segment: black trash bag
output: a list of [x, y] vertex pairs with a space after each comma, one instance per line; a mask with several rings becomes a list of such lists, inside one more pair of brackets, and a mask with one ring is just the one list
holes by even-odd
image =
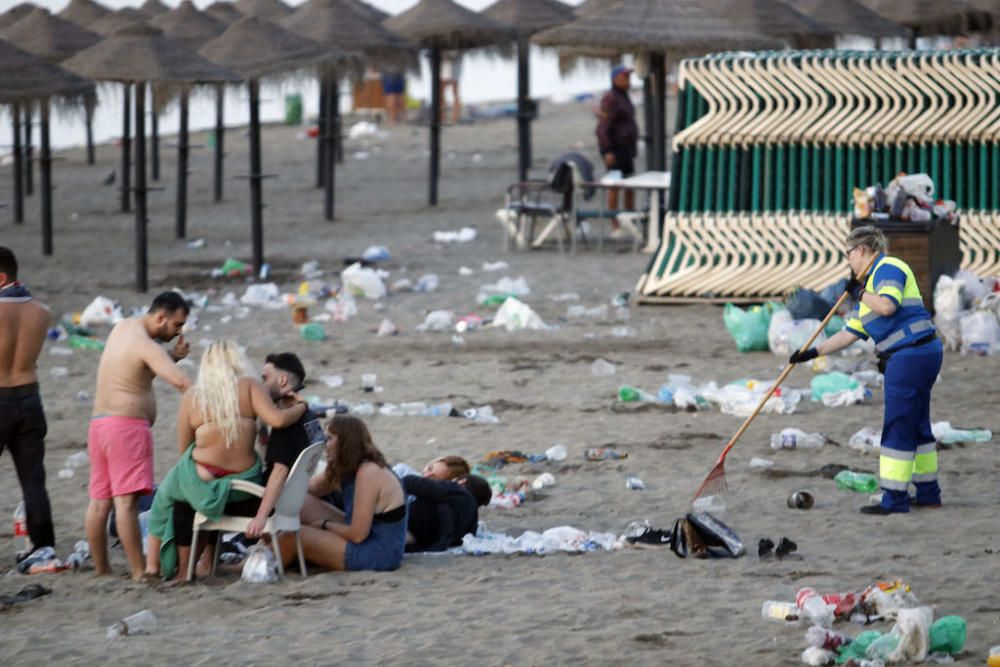
[[822, 320], [830, 309], [833, 302], [828, 303], [821, 294], [805, 288], [799, 287], [787, 299], [786, 306], [793, 319], [797, 320], [806, 319], [813, 319]]
[[745, 552], [744, 542], [735, 532], [714, 516], [706, 512], [690, 513], [676, 521], [671, 532], [670, 548], [680, 558], [692, 557], [701, 558], [723, 556], [736, 558]]

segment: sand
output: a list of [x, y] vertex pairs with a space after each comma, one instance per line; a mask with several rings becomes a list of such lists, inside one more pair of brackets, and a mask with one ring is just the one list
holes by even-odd
[[[837, 490], [832, 481], [814, 477], [765, 478], [748, 467], [752, 456], [770, 457], [783, 470], [808, 471], [832, 462], [874, 471], [878, 459], [844, 447], [772, 453], [768, 436], [790, 425], [824, 433], [842, 443], [864, 425], [881, 425], [881, 389], [864, 405], [833, 410], [805, 400], [794, 416], [764, 415], [752, 425], [726, 462], [731, 491], [723, 519], [747, 541], [749, 554], [737, 560], [680, 560], [664, 548], [531, 557], [413, 556], [395, 573], [292, 573], [280, 585], [248, 585], [230, 573], [186, 586], [151, 587], [126, 581], [122, 551], [111, 554], [117, 576], [97, 580], [88, 572], [25, 577], [13, 571], [10, 518], [20, 494], [9, 455], [0, 459], [0, 593], [13, 593], [36, 580], [54, 589], [51, 595], [0, 613], [0, 647], [3, 664], [279, 664], [566, 664], [797, 665], [805, 630], [761, 621], [760, 605], [766, 599], [789, 600], [802, 585], [833, 592], [860, 589], [875, 581], [901, 577], [939, 615], [958, 614], [969, 620], [969, 640], [958, 664], [982, 664], [991, 645], [1000, 644], [996, 528], [996, 443], [952, 447], [940, 455], [945, 508], [883, 519], [858, 514], [866, 497]], [[289, 349], [300, 354], [311, 376], [341, 374], [346, 386], [332, 391], [314, 380], [306, 394], [361, 401], [360, 374], [374, 371], [385, 388], [378, 401], [450, 401], [460, 408], [492, 404], [501, 422], [490, 426], [459, 419], [374, 416], [368, 420], [377, 443], [390, 459], [419, 466], [434, 455], [456, 453], [476, 462], [492, 449], [540, 452], [560, 441], [570, 451], [566, 462], [510, 466], [505, 475], [553, 473], [558, 484], [516, 510], [486, 509], [481, 516], [490, 529], [516, 534], [561, 525], [619, 533], [634, 519], [665, 528], [686, 511], [692, 495], [741, 421], [717, 409], [692, 414], [659, 407], [629, 408], [618, 403], [614, 391], [624, 382], [655, 391], [671, 372], [689, 373], [696, 381], [776, 378], [783, 361], [769, 353], [738, 354], [723, 325], [720, 307], [632, 307], [627, 322], [583, 320], [565, 320], [567, 305], [550, 297], [572, 291], [590, 308], [632, 288], [649, 258], [618, 247], [561, 256], [554, 250], [505, 254], [494, 212], [515, 172], [514, 123], [504, 120], [445, 129], [440, 207], [425, 208], [426, 129], [391, 128], [389, 140], [347, 142], [347, 162], [337, 170], [338, 220], [323, 222], [321, 192], [312, 188], [314, 144], [287, 127], [265, 129], [265, 170], [281, 176], [265, 183], [266, 256], [283, 291], [293, 290], [300, 263], [316, 258], [331, 275], [372, 243], [390, 247], [392, 280], [436, 273], [441, 285], [435, 293], [390, 295], [382, 309], [360, 300], [358, 316], [343, 324], [326, 323], [329, 341], [301, 341], [286, 310], [253, 310], [246, 319], [220, 324], [221, 313], [201, 313], [191, 356], [198, 357], [202, 339], [234, 337], [258, 365], [268, 352]], [[36, 196], [29, 199], [27, 223], [14, 227], [4, 211], [0, 239], [21, 257], [22, 277], [57, 314], [81, 310], [99, 293], [138, 308], [152, 297], [132, 292], [132, 216], [117, 213], [117, 191], [99, 184], [117, 162], [114, 147], [101, 146], [98, 166], [87, 169], [78, 150], [56, 164], [56, 257], [40, 257]], [[169, 288], [244, 293], [241, 281], [213, 281], [206, 273], [229, 256], [250, 256], [246, 182], [228, 179], [225, 203], [211, 204], [211, 156], [208, 150], [193, 153], [189, 238], [205, 238], [203, 250], [173, 239], [173, 155], [164, 148], [163, 192], [150, 195], [151, 289]], [[66, 481], [55, 476], [67, 455], [84, 450], [91, 402], [77, 393], [93, 393], [98, 354], [81, 350], [62, 358], [45, 351], [38, 367], [49, 424], [47, 468], [60, 554], [82, 538], [87, 469]], [[413, 330], [433, 308], [488, 315], [474, 300], [480, 286], [504, 276], [524, 276], [533, 291], [524, 299], [557, 331], [469, 332], [460, 348], [448, 333], [419, 333]], [[933, 419], [996, 430], [996, 360], [948, 354], [933, 403]], [[586, 105], [546, 106], [535, 128], [536, 165], [577, 144], [593, 153], [591, 113]], [[177, 460], [174, 431], [178, 394], [158, 382], [159, 419], [155, 426], [157, 478]], [[160, 619], [155, 635], [105, 641], [105, 626], [146, 607]], [[760, 563], [755, 552], [759, 538], [796, 540], [800, 559]], [[229, 175], [245, 172], [246, 137], [234, 130], [227, 139]], [[467, 226], [479, 230], [474, 242], [444, 247], [432, 242], [432, 232]], [[623, 461], [586, 462], [582, 451], [594, 446], [611, 446], [630, 455]], [[810, 511], [789, 510], [784, 499], [797, 488], [812, 491], [817, 505]], [[599, 356], [617, 365], [614, 377], [593, 377], [589, 366]], [[403, 329], [395, 338], [374, 336], [384, 316]], [[507, 272], [483, 273], [481, 264], [502, 259], [512, 264]], [[812, 372], [797, 368], [788, 385], [805, 388]], [[626, 490], [628, 475], [642, 477], [647, 491]], [[613, 337], [614, 326], [634, 327], [634, 337]], [[69, 369], [62, 380], [49, 375], [56, 365]]]

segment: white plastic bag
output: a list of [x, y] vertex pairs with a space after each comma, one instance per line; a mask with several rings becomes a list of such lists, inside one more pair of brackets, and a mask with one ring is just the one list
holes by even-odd
[[[768, 330], [768, 347], [776, 356], [788, 358], [795, 350], [800, 349], [809, 338], [820, 326], [820, 321], [815, 319], [793, 320], [789, 311], [783, 309], [776, 312], [772, 315]], [[814, 346], [823, 342], [827, 337], [822, 332], [813, 343]]]
[[106, 324], [116, 324], [125, 318], [119, 306], [110, 299], [102, 296], [98, 296], [85, 308], [80, 317], [80, 325], [87, 326]]
[[961, 334], [959, 320], [962, 307], [962, 283], [948, 276], [942, 276], [938, 281], [934, 291], [933, 300], [935, 310], [934, 323], [938, 333], [946, 348], [950, 350], [957, 350], [961, 344]]
[[383, 298], [387, 291], [384, 283], [377, 273], [373, 269], [362, 267], [361, 263], [356, 263], [341, 271], [341, 280], [344, 287], [356, 296], [362, 296], [366, 298], [375, 300]]
[[508, 331], [524, 329], [539, 330], [545, 330], [549, 328], [537, 313], [528, 306], [514, 297], [506, 299], [495, 315], [493, 322], [493, 326], [502, 326]]
[[280, 291], [277, 285], [273, 283], [257, 284], [249, 285], [240, 300], [244, 305], [274, 308], [284, 306], [280, 298]]
[[1000, 346], [1000, 325], [995, 314], [989, 311], [976, 311], [960, 318], [960, 329], [963, 353], [969, 353], [985, 355], [996, 351]]
[[245, 583], [275, 583], [279, 580], [278, 563], [270, 549], [261, 544], [256, 544], [249, 549], [243, 567], [241, 578]]

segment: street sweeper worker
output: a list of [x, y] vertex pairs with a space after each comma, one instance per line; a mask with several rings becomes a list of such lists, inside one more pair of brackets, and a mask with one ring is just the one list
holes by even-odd
[[[936, 442], [931, 430], [930, 411], [931, 390], [942, 366], [943, 348], [929, 314], [924, 306], [913, 272], [903, 261], [887, 255], [887, 240], [880, 230], [872, 226], [855, 227], [847, 237], [845, 255], [853, 273], [846, 289], [857, 304], [844, 329], [817, 346], [793, 354], [789, 363], [805, 362], [846, 348], [858, 339], [873, 338], [878, 355], [880, 371], [884, 373], [884, 396], [885, 406], [879, 468], [882, 496], [880, 504], [861, 508], [861, 513], [883, 515], [909, 511], [911, 504], [908, 488], [911, 482], [916, 486], [915, 505], [919, 508], [935, 508], [941, 505]], [[874, 258], [874, 263], [866, 278], [862, 275]]]

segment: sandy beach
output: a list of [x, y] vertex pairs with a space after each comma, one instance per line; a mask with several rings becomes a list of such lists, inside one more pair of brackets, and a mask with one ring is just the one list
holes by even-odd
[[[396, 573], [291, 573], [278, 585], [246, 585], [232, 572], [187, 585], [151, 586], [128, 582], [121, 550], [111, 552], [115, 577], [96, 579], [88, 572], [23, 576], [15, 571], [10, 517], [21, 496], [9, 454], [0, 459], [0, 595], [39, 581], [53, 594], [0, 611], [0, 661], [4, 664], [487, 664], [799, 665], [805, 627], [772, 624], [759, 617], [763, 600], [790, 600], [803, 585], [825, 592], [857, 591], [876, 581], [902, 578], [937, 616], [956, 614], [968, 620], [968, 642], [955, 664], [983, 665], [990, 646], [1000, 644], [1000, 604], [993, 600], [1000, 558], [996, 527], [998, 457], [995, 442], [948, 447], [939, 456], [945, 508], [883, 518], [859, 515], [867, 496], [838, 490], [831, 480], [807, 474], [829, 463], [875, 472], [878, 458], [836, 444], [804, 451], [772, 451], [769, 435], [791, 425], [844, 443], [863, 426], [881, 427], [883, 394], [879, 389], [862, 405], [832, 409], [804, 398], [794, 415], [761, 415], [726, 460], [730, 492], [722, 519], [744, 539], [748, 554], [738, 559], [680, 560], [665, 548], [534, 556], [409, 555]], [[348, 141], [337, 174], [337, 221], [322, 220], [322, 192], [313, 188], [315, 145], [296, 128], [271, 126], [264, 130], [264, 170], [281, 176], [265, 182], [265, 253], [281, 291], [294, 292], [300, 265], [314, 259], [334, 284], [345, 259], [376, 243], [390, 248], [389, 282], [436, 273], [441, 283], [433, 293], [393, 293], [380, 302], [358, 300], [358, 314], [345, 323], [325, 322], [326, 342], [303, 341], [285, 309], [198, 311], [198, 329], [190, 334], [194, 361], [213, 337], [237, 339], [258, 368], [269, 351], [298, 352], [312, 379], [304, 393], [353, 403], [362, 400], [361, 373], [378, 373], [381, 402], [452, 402], [457, 409], [491, 405], [500, 423], [481, 424], [454, 418], [380, 416], [367, 418], [377, 444], [390, 459], [419, 467], [436, 454], [459, 454], [476, 463], [490, 450], [513, 449], [537, 454], [559, 442], [569, 450], [565, 462], [511, 465], [500, 472], [509, 478], [551, 472], [558, 483], [516, 509], [486, 508], [479, 517], [491, 530], [514, 534], [564, 525], [619, 534], [635, 519], [666, 529], [688, 509], [692, 496], [741, 420], [713, 409], [692, 413], [661, 406], [621, 404], [615, 390], [624, 383], [655, 392], [671, 372], [687, 374], [697, 383], [776, 378], [785, 360], [766, 352], [739, 354], [722, 323], [721, 307], [631, 307], [624, 322], [610, 301], [633, 288], [649, 257], [615, 245], [562, 255], [556, 250], [505, 253], [494, 213], [517, 170], [513, 119], [444, 128], [440, 207], [426, 208], [426, 128], [388, 127], [388, 137]], [[250, 260], [247, 182], [229, 177], [224, 203], [211, 204], [211, 152], [193, 152], [188, 238], [206, 240], [199, 250], [173, 238], [174, 153], [164, 147], [162, 191], [150, 194], [150, 295], [133, 292], [132, 216], [117, 212], [118, 190], [100, 184], [119, 159], [115, 146], [100, 146], [97, 166], [88, 168], [79, 149], [55, 164], [55, 257], [41, 257], [37, 194], [26, 201], [26, 224], [13, 226], [9, 209], [0, 210], [0, 243], [18, 252], [22, 280], [58, 315], [80, 311], [98, 294], [120, 301], [127, 309], [144, 306], [159, 289], [212, 290], [210, 304], [245, 291], [245, 281], [212, 279], [208, 272], [229, 257]], [[38, 368], [48, 420], [47, 469], [60, 555], [83, 537], [87, 467], [68, 480], [56, 476], [67, 456], [84, 450], [93, 391], [99, 353], [82, 350], [60, 357], [44, 351]], [[475, 302], [479, 287], [505, 276], [524, 277], [532, 291], [525, 299], [552, 331], [473, 330], [456, 346], [450, 332], [415, 331], [431, 309], [492, 316]], [[932, 420], [998, 430], [996, 359], [947, 354], [932, 406]], [[589, 105], [544, 106], [534, 130], [536, 173], [560, 152], [578, 148], [597, 159]], [[154, 428], [158, 480], [177, 462], [174, 425], [179, 396], [158, 381], [159, 418]], [[143, 608], [155, 612], [159, 625], [152, 635], [105, 640], [106, 626]], [[797, 541], [799, 558], [761, 562], [755, 552], [759, 538]], [[236, 129], [227, 136], [229, 176], [246, 172], [246, 133]], [[451, 245], [434, 244], [433, 231], [475, 227], [475, 241]], [[784, 500], [797, 488], [813, 492], [817, 504], [810, 511], [789, 510]], [[583, 453], [589, 447], [613, 447], [629, 456], [619, 461], [586, 462]], [[567, 306], [609, 306], [605, 320], [566, 318]], [[749, 466], [751, 457], [766, 457], [791, 475], [763, 475]], [[601, 357], [617, 366], [613, 376], [592, 376], [591, 363]], [[798, 367], [786, 386], [807, 389], [813, 371]], [[401, 328], [397, 337], [375, 336], [384, 317]], [[330, 390], [317, 377], [341, 374], [345, 386]], [[633, 474], [646, 482], [646, 491], [627, 490], [624, 480]], [[483, 272], [483, 263], [509, 261], [505, 271]], [[621, 325], [634, 329], [635, 336], [611, 335]], [[0, 180], [8, 188], [11, 168], [3, 167]], [[567, 292], [580, 301], [555, 301]]]

